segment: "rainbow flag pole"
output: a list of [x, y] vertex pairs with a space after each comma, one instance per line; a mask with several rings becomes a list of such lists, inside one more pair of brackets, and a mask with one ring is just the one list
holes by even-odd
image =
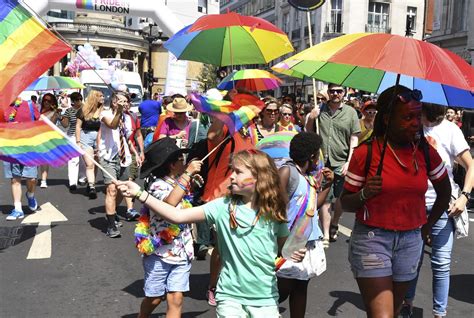
[[87, 156], [100, 170], [112, 179], [112, 180], [116, 181], [118, 180], [114, 177], [94, 159], [95, 158], [83, 150], [69, 139], [66, 134], [62, 131], [53, 123], [46, 117], [43, 115], [40, 116], [41, 120], [42, 120], [49, 125], [49, 126], [68, 140], [70, 146], [72, 146], [72, 147], [83, 155]]

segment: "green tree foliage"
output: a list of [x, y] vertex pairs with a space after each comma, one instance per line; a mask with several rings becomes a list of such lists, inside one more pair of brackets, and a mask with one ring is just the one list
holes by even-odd
[[197, 76], [197, 79], [200, 83], [200, 87], [203, 91], [206, 89], [215, 88], [219, 82], [219, 80], [217, 76], [217, 73], [219, 69], [218, 67], [210, 64], [203, 64], [203, 67], [201, 71], [200, 75]]

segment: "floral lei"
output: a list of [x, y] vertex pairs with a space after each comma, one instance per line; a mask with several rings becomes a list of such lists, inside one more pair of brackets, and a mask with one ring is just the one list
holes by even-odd
[[[173, 241], [187, 225], [182, 224], [177, 225], [175, 224], [168, 224], [168, 226], [154, 236], [151, 232], [150, 225], [150, 213], [147, 207], [143, 206], [140, 212], [140, 216], [134, 232], [135, 240], [135, 244], [138, 250], [142, 254], [151, 255], [160, 247], [164, 245], [171, 244]], [[188, 193], [183, 198], [181, 202], [183, 209], [192, 207], [191, 201], [193, 197]], [[174, 187], [176, 185], [176, 181], [169, 177], [165, 177], [165, 181]]]
[[14, 122], [16, 117], [17, 111], [20, 106], [22, 103], [22, 102], [21, 98], [17, 98], [13, 104], [10, 106], [13, 107], [13, 108], [10, 114], [9, 115], [9, 122]]

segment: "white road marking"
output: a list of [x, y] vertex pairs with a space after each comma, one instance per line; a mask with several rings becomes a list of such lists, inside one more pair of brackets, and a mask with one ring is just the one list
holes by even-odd
[[338, 232], [348, 237], [352, 236], [351, 235], [351, 231], [352, 233], [351, 229], [348, 228], [340, 224], [338, 225], [339, 227]]
[[41, 259], [50, 258], [52, 254], [52, 239], [51, 222], [63, 222], [69, 220], [49, 202], [41, 205], [41, 210], [37, 212], [26, 217], [22, 222], [22, 224], [32, 224], [36, 223], [40, 226], [46, 226], [47, 229], [38, 234], [36, 234], [34, 238], [28, 254], [27, 259]]
[[471, 222], [474, 222], [474, 218], [469, 218], [470, 223]]

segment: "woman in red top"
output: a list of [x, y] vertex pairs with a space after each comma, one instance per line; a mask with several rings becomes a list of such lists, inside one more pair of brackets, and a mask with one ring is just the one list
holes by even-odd
[[[445, 166], [437, 152], [424, 139], [421, 129], [422, 96], [420, 91], [413, 91], [403, 86], [387, 88], [380, 96], [377, 103], [377, 113], [372, 137], [354, 151], [345, 180], [344, 190], [340, 198], [345, 211], [356, 211], [356, 219], [349, 246], [349, 261], [364, 301], [368, 317], [397, 317], [400, 310], [403, 298], [409, 286], [409, 282], [415, 278], [423, 241], [429, 234], [432, 226], [448, 206], [450, 198], [450, 185]], [[425, 193], [427, 189], [428, 179], [432, 182], [438, 196], [427, 221], [425, 207]], [[375, 176], [385, 136], [388, 140], [381, 176]], [[396, 95], [396, 101], [390, 116], [387, 112], [389, 103]], [[366, 168], [366, 162], [368, 155], [372, 159]]]

